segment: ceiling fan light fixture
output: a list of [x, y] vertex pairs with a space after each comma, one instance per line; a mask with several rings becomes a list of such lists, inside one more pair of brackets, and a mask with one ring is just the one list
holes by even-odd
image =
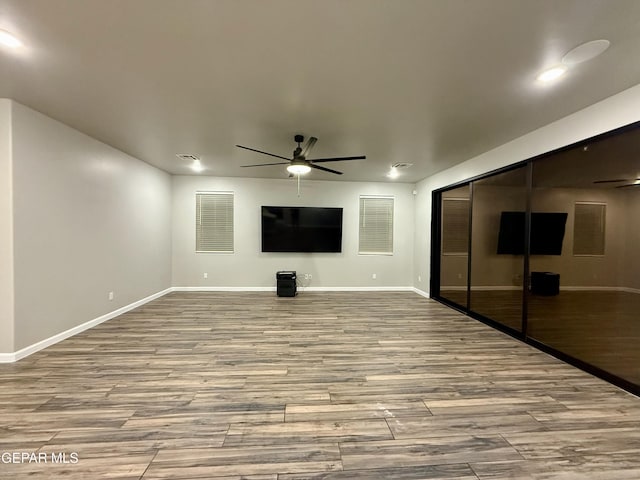
[[310, 172], [311, 168], [310, 166], [302, 163], [294, 163], [288, 166], [287, 167], [287, 171], [292, 174], [297, 175], [301, 175], [306, 174]]

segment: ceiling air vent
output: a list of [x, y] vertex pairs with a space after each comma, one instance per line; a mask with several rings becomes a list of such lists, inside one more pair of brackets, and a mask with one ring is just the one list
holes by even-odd
[[404, 163], [400, 162], [392, 165], [392, 168], [401, 169], [405, 169], [410, 167], [414, 165], [411, 163]]
[[176, 154], [176, 156], [182, 160], [191, 161], [195, 161], [200, 160], [198, 156], [191, 154]]

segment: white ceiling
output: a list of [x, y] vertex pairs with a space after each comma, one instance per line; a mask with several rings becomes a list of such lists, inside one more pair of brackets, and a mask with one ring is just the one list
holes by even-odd
[[[289, 157], [294, 147], [293, 135], [299, 133], [320, 138], [310, 158], [367, 154], [367, 160], [322, 165], [346, 172], [342, 177], [314, 170], [308, 178], [322, 180], [383, 181], [391, 163], [414, 163], [397, 181], [413, 182], [483, 152], [639, 83], [640, 0], [0, 0], [0, 28], [12, 32], [26, 44], [17, 52], [0, 49], [0, 96], [14, 99], [147, 162], [175, 174], [193, 174], [187, 163], [176, 158], [175, 153], [199, 154], [208, 175], [283, 178], [287, 174], [282, 166], [245, 168], [239, 166], [278, 160], [234, 147], [239, 144]], [[534, 78], [542, 69], [558, 63], [565, 53], [582, 42], [602, 38], [611, 40], [611, 47], [600, 57], [572, 68], [557, 84], [542, 87]]]

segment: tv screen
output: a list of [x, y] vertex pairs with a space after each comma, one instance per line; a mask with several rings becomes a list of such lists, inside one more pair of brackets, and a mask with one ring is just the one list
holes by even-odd
[[342, 208], [296, 207], [272, 206], [262, 206], [262, 252], [341, 252], [342, 238]]
[[[531, 255], [561, 255], [567, 217], [567, 213], [532, 212], [531, 219], [530, 251]], [[497, 254], [509, 254], [520, 255], [524, 254], [525, 240], [525, 212], [501, 212]]]

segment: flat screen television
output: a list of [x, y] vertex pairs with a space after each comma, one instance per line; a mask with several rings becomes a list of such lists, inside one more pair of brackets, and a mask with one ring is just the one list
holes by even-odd
[[262, 229], [262, 252], [341, 252], [342, 242], [342, 224], [343, 208], [302, 207], [272, 206], [262, 206]]
[[[530, 254], [535, 255], [561, 255], [567, 217], [568, 213], [542, 212], [532, 212], [531, 219]], [[525, 248], [525, 212], [506, 211], [501, 213], [497, 252], [499, 254], [523, 255]]]

